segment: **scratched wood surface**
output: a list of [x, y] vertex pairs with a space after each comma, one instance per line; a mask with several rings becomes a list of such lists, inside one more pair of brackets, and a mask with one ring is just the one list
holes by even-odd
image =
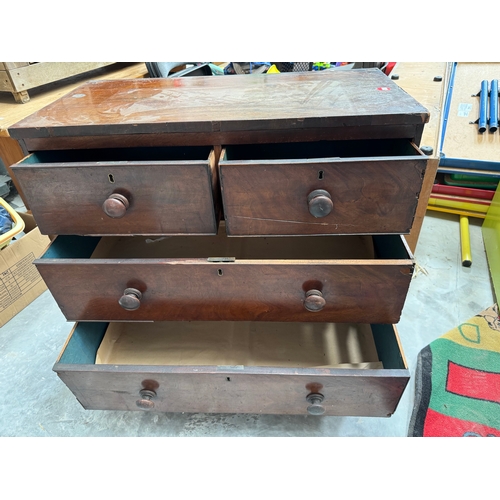
[[340, 72], [318, 72], [301, 74], [241, 75], [226, 77], [200, 77], [169, 79], [119, 80], [87, 83], [50, 105], [10, 127], [10, 136], [18, 138], [45, 138], [63, 136], [79, 136], [154, 133], [211, 133], [215, 139], [219, 131], [296, 130], [327, 127], [409, 125], [420, 127], [429, 119], [427, 110], [396, 85], [390, 85], [391, 80], [378, 70], [355, 70]]

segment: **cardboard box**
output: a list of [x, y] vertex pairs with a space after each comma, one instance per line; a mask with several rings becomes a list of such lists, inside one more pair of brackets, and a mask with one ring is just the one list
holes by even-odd
[[18, 240], [13, 241], [0, 252], [0, 328], [4, 325], [47, 289], [45, 284], [33, 263], [33, 261], [44, 253], [50, 243], [50, 238], [41, 234], [31, 214], [19, 213], [25, 224], [25, 234]]

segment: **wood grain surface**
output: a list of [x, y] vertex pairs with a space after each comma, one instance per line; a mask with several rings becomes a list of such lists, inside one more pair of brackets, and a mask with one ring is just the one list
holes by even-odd
[[[124, 155], [130, 161], [111, 161], [121, 159], [111, 153], [98, 161], [86, 162], [84, 154], [60, 155], [54, 160], [43, 161], [43, 155], [34, 155], [12, 168], [30, 203], [30, 207], [42, 234], [67, 234], [90, 235], [127, 234], [159, 235], [174, 234], [216, 234], [219, 215], [219, 198], [218, 175], [214, 153], [208, 148], [202, 148], [198, 153], [191, 149], [184, 160], [182, 150], [170, 161], [133, 161], [132, 152]], [[131, 204], [122, 218], [116, 219], [107, 216], [103, 210], [102, 205], [112, 193], [122, 193]], [[74, 162], [65, 161], [68, 157], [78, 158]], [[162, 157], [162, 152], [157, 152], [157, 156]], [[169, 158], [166, 152], [163, 157]]]
[[[78, 321], [154, 321], [174, 320], [295, 321], [398, 323], [415, 264], [404, 248], [401, 236], [394, 250], [381, 258], [369, 258], [368, 249], [351, 253], [347, 242], [359, 239], [358, 248], [367, 237], [330, 236], [320, 238], [268, 238], [269, 246], [260, 238], [221, 238], [223, 243], [231, 242], [232, 250], [223, 252], [221, 248], [207, 244], [203, 248], [196, 240], [213, 237], [185, 237], [193, 240], [191, 251], [175, 248], [169, 253], [163, 253], [160, 247], [169, 248], [169, 238], [157, 243], [142, 244], [151, 252], [149, 258], [138, 258], [129, 245], [115, 244], [115, 253], [106, 247], [112, 245], [107, 237], [102, 240], [104, 246], [96, 247], [94, 259], [42, 258], [35, 262], [39, 271], [67, 319]], [[142, 292], [140, 307], [133, 311], [124, 310], [118, 302], [128, 287]], [[313, 313], [304, 308], [306, 293], [312, 289], [319, 290], [327, 303], [322, 310]], [[250, 251], [245, 251], [245, 242], [249, 245]], [[59, 237], [54, 243], [65, 241]], [[301, 244], [292, 244], [292, 239]]]
[[245, 368], [243, 373], [237, 369], [208, 373], [197, 367], [183, 370], [173, 367], [159, 367], [155, 370], [145, 367], [123, 367], [95, 366], [92, 370], [66, 365], [56, 365], [54, 369], [85, 409], [104, 410], [139, 410], [136, 404], [144, 381], [153, 380], [158, 386], [154, 410], [160, 412], [217, 413], [251, 413], [288, 415], [293, 414], [306, 415], [308, 404], [306, 398], [312, 387], [324, 394], [325, 416], [361, 416], [388, 417], [394, 412], [409, 379], [408, 373], [403, 370], [359, 370], [326, 369], [322, 370], [302, 369], [291, 369], [270, 373], [268, 368]]
[[[213, 365], [167, 365], [155, 366], [104, 364], [97, 365], [93, 362], [103, 334], [95, 336], [94, 341], [89, 343], [78, 337], [78, 329], [82, 325], [77, 323], [54, 369], [86, 409], [125, 410], [138, 410], [136, 402], [140, 398], [139, 391], [145, 388], [155, 391], [153, 411], [168, 412], [247, 413], [278, 414], [307, 414], [307, 396], [310, 392], [323, 394], [325, 415], [390, 416], [395, 410], [409, 377], [406, 367], [397, 359], [391, 359], [389, 345], [398, 350], [397, 333], [391, 325], [383, 325], [383, 343], [377, 343], [377, 350], [387, 359], [385, 368], [365, 369], [348, 368], [304, 367], [298, 358], [298, 367], [281, 366], [271, 352], [259, 366], [229, 366], [218, 363], [215, 356]], [[339, 338], [339, 346], [329, 343], [321, 345], [320, 337], [308, 335], [321, 349], [346, 350], [347, 338], [351, 336], [350, 325], [335, 325], [340, 336], [344, 336], [345, 343]], [[324, 324], [298, 325], [290, 324], [291, 336], [297, 328], [317, 334], [324, 330]], [[149, 328], [157, 325], [141, 325], [143, 342], [147, 342]], [[238, 324], [224, 324], [224, 330], [238, 330]], [[255, 326], [258, 330], [273, 329], [271, 325]], [[169, 322], [170, 328], [185, 328]], [[65, 352], [75, 350], [75, 359]], [[280, 352], [279, 357], [287, 356], [285, 349]], [[396, 351], [391, 357], [399, 358]]]
[[[232, 132], [272, 130], [297, 130], [330, 127], [408, 125], [421, 128], [428, 119], [428, 111], [378, 70], [352, 70], [354, 71], [267, 75], [236, 75], [229, 77], [203, 77], [89, 82], [52, 104], [12, 126], [9, 131], [13, 138], [44, 138], [66, 136], [88, 136], [154, 133], [207, 133], [215, 139], [223, 132]], [[221, 144], [215, 140], [210, 144]]]
[[[219, 164], [224, 211], [229, 235], [272, 235], [369, 234], [409, 234], [413, 222], [427, 162], [425, 157], [413, 156], [389, 158], [388, 152], [379, 159], [376, 155], [365, 158], [332, 158], [316, 159], [318, 155], [311, 151], [307, 160], [307, 153], [298, 154], [298, 159], [282, 159], [226, 160], [223, 155]], [[331, 197], [334, 207], [329, 214], [323, 217], [316, 217], [310, 213], [308, 197], [314, 190], [325, 190]], [[355, 144], [355, 155], [364, 156], [363, 141]]]

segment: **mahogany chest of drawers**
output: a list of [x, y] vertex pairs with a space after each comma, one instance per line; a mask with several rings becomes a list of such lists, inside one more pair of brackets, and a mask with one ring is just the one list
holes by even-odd
[[429, 113], [377, 69], [307, 73], [90, 82], [12, 127], [9, 132], [31, 154], [13, 168], [42, 233], [58, 235], [36, 265], [67, 319], [77, 322], [54, 368], [85, 408], [168, 411], [388, 416], [394, 412], [409, 376], [396, 329], [415, 265], [403, 235], [411, 230], [428, 158], [417, 148]]

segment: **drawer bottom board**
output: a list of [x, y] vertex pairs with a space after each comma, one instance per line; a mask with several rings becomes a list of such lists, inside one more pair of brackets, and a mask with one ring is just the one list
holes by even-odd
[[54, 368], [85, 409], [122, 410], [150, 409], [158, 412], [300, 414], [311, 412], [311, 395], [320, 395], [321, 402], [314, 402], [315, 410], [326, 415], [359, 416], [390, 416], [395, 410], [409, 378], [395, 328], [391, 325], [365, 325], [318, 323], [218, 322], [165, 322], [148, 324], [126, 323], [77, 323]]

